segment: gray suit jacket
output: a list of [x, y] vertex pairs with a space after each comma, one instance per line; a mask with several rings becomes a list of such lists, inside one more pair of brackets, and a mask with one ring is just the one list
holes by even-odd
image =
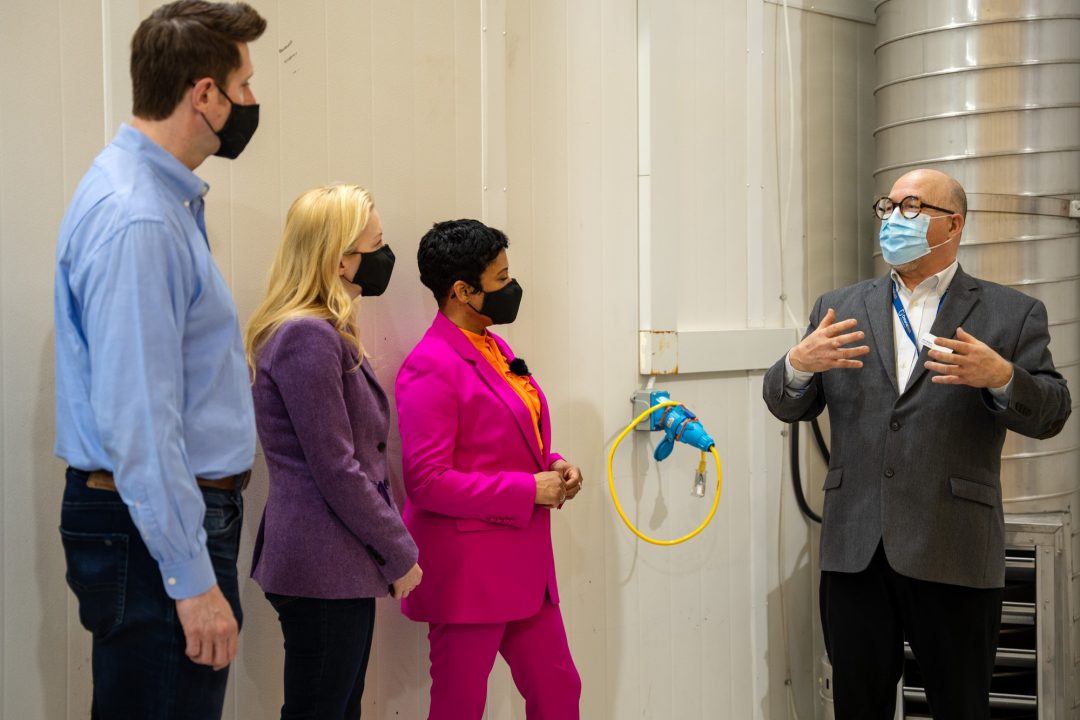
[[786, 422], [810, 420], [828, 406], [831, 429], [831, 463], [826, 477], [820, 564], [826, 571], [857, 572], [865, 569], [881, 540], [891, 567], [907, 577], [978, 588], [1004, 586], [1004, 528], [1000, 480], [1000, 456], [1007, 429], [1030, 437], [1045, 438], [1059, 433], [1070, 413], [1071, 401], [1064, 379], [1055, 370], [1050, 352], [1046, 312], [1043, 303], [1006, 287], [973, 278], [958, 268], [931, 331], [936, 336], [952, 338], [960, 325], [1015, 365], [1009, 407], [998, 411], [988, 391], [957, 385], [934, 384], [923, 365], [928, 355], [924, 347], [904, 393], [897, 392], [890, 278], [886, 276], [830, 292], [819, 298], [811, 312], [809, 334], [831, 306], [839, 319], [856, 318], [870, 348], [861, 369], [838, 369], [816, 374], [802, 397], [792, 398], [785, 391], [783, 356], [765, 374], [763, 396], [772, 414]]

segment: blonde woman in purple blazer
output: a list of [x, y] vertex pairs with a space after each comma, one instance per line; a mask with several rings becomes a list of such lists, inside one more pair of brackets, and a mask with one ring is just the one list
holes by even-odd
[[405, 528], [388, 489], [386, 443], [390, 420], [389, 403], [365, 355], [357, 327], [358, 297], [382, 294], [389, 281], [395, 258], [382, 238], [381, 220], [369, 192], [352, 184], [315, 188], [298, 197], [289, 210], [281, 245], [272, 268], [267, 296], [250, 321], [244, 342], [254, 377], [254, 404], [258, 431], [269, 473], [269, 492], [254, 551], [252, 574], [277, 612], [283, 630], [285, 650], [283, 718], [358, 719], [374, 624], [374, 598], [391, 594], [404, 598], [421, 580], [417, 546]]

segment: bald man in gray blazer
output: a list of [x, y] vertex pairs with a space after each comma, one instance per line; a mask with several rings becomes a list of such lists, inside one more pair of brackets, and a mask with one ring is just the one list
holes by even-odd
[[892, 719], [906, 638], [919, 662], [934, 718], [985, 718], [998, 632], [1005, 565], [1000, 456], [1007, 429], [1036, 439], [1057, 435], [1070, 415], [1070, 394], [1051, 357], [1045, 305], [1009, 288], [968, 276], [955, 261], [966, 213], [966, 196], [959, 182], [935, 170], [916, 170], [902, 177], [875, 207], [882, 221], [881, 244], [891, 274], [825, 294], [815, 302], [806, 336], [765, 374], [763, 395], [771, 412], [784, 422], [808, 421], [829, 407], [832, 458], [826, 479], [821, 544], [821, 613], [826, 646], [834, 670], [834, 699], [837, 719]]

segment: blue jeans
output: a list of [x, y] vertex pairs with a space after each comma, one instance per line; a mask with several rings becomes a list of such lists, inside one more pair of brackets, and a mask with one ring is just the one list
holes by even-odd
[[284, 704], [281, 711], [281, 720], [355, 720], [360, 717], [362, 696], [372, 640], [375, 611], [375, 598], [335, 599], [307, 598], [266, 593], [266, 597], [277, 611], [283, 632], [285, 648], [284, 689]]
[[[86, 487], [87, 472], [68, 468], [62, 509], [60, 532], [67, 564], [67, 581], [79, 603], [80, 623], [93, 634], [92, 666], [93, 686], [92, 720], [212, 720], [221, 717], [228, 674], [191, 661], [185, 654], [186, 642], [174, 602], [165, 592], [157, 563], [151, 557], [118, 493]], [[244, 502], [239, 491], [203, 489], [207, 544], [220, 589], [232, 607], [238, 623], [242, 622], [236, 566]]]

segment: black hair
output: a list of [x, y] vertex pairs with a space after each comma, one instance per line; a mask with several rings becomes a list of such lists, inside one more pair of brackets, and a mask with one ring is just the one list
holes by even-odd
[[471, 218], [436, 223], [421, 239], [417, 254], [417, 259], [421, 281], [433, 294], [440, 307], [446, 300], [455, 282], [459, 280], [466, 282], [473, 290], [481, 291], [480, 277], [485, 270], [510, 243], [504, 232]]

